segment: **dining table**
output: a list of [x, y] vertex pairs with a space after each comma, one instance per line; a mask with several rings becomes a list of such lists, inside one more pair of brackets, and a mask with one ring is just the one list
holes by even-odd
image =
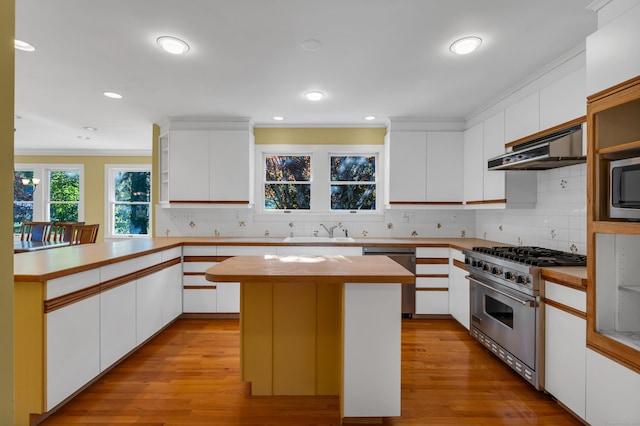
[[30, 241], [20, 240], [18, 241], [14, 241], [14, 253], [21, 253], [41, 250], [57, 248], [69, 246], [70, 244], [69, 242], [59, 241]]

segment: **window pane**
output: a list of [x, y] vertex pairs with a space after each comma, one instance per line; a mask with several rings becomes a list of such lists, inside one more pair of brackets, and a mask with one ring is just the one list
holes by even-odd
[[14, 222], [13, 233], [20, 233], [22, 223], [26, 221], [33, 221], [33, 203], [14, 202]]
[[78, 204], [74, 203], [53, 203], [49, 205], [49, 217], [51, 221], [60, 222], [73, 222], [78, 221]]
[[27, 185], [23, 185], [22, 179], [27, 179], [31, 180], [33, 177], [33, 171], [14, 171], [14, 201], [33, 201], [33, 195], [35, 187], [31, 183]]
[[57, 201], [72, 201], [77, 202], [80, 198], [80, 179], [79, 172], [75, 171], [64, 171], [61, 170], [57, 171], [50, 171], [50, 201], [54, 202]]
[[273, 210], [294, 209], [310, 210], [310, 195], [311, 185], [307, 184], [265, 184], [265, 209]]
[[114, 207], [114, 235], [141, 235], [148, 234], [149, 222], [149, 204], [116, 204]]
[[375, 156], [331, 156], [330, 160], [331, 174], [331, 181], [346, 181], [348, 182], [363, 181], [375, 182]]
[[265, 181], [296, 181], [300, 182], [305, 181], [310, 181], [311, 176], [310, 163], [310, 156], [266, 156], [266, 170]]
[[348, 185], [331, 185], [331, 210], [376, 210], [376, 186], [372, 184], [350, 184]]
[[119, 171], [115, 173], [115, 180], [114, 184], [115, 188], [115, 201], [134, 202], [150, 202], [150, 172], [135, 172]]

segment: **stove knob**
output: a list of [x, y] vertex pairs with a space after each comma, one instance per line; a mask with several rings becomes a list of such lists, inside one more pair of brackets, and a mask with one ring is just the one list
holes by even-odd
[[506, 271], [504, 275], [504, 278], [510, 280], [514, 280], [515, 278], [514, 274], [512, 272]]
[[494, 266], [491, 271], [493, 275], [502, 275], [502, 269]]
[[485, 271], [489, 271], [490, 269], [490, 265], [488, 263], [484, 263], [482, 268], [484, 272]]
[[465, 258], [465, 264], [467, 265], [471, 264], [471, 260], [469, 258]]
[[526, 278], [524, 276], [520, 275], [518, 276], [517, 277], [516, 282], [519, 284], [525, 284], [526, 282]]
[[473, 267], [477, 267], [478, 263], [476, 260], [472, 260], [471, 262], [471, 266]]

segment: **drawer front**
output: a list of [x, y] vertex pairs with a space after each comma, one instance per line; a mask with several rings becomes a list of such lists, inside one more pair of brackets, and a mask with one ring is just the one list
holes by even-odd
[[269, 254], [274, 255], [276, 254], [276, 246], [218, 246], [217, 251], [217, 256], [261, 256]]
[[217, 256], [217, 246], [183, 246], [183, 256]]
[[586, 292], [577, 290], [558, 284], [549, 281], [545, 281], [545, 298], [549, 299], [575, 309], [582, 312], [586, 312]]
[[447, 259], [447, 263], [441, 264], [416, 264], [416, 275], [431, 275], [435, 274], [440, 275], [449, 275], [449, 265]]
[[183, 265], [183, 272], [196, 273], [203, 273], [209, 268], [217, 264], [219, 262], [184, 262]]
[[448, 314], [449, 312], [448, 291], [416, 291], [416, 314]]
[[449, 288], [449, 277], [416, 277], [416, 288]]
[[449, 247], [416, 247], [416, 258], [449, 258]]
[[214, 287], [210, 289], [183, 289], [183, 312], [188, 313], [213, 313], [217, 312], [217, 291]]

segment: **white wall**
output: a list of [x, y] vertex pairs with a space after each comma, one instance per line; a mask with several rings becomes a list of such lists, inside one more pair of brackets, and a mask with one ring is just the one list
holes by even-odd
[[532, 209], [514, 210], [481, 210], [476, 212], [476, 237], [512, 244], [538, 246], [570, 252], [573, 244], [579, 254], [586, 254], [586, 164], [572, 166], [538, 172], [538, 195], [536, 207]]

